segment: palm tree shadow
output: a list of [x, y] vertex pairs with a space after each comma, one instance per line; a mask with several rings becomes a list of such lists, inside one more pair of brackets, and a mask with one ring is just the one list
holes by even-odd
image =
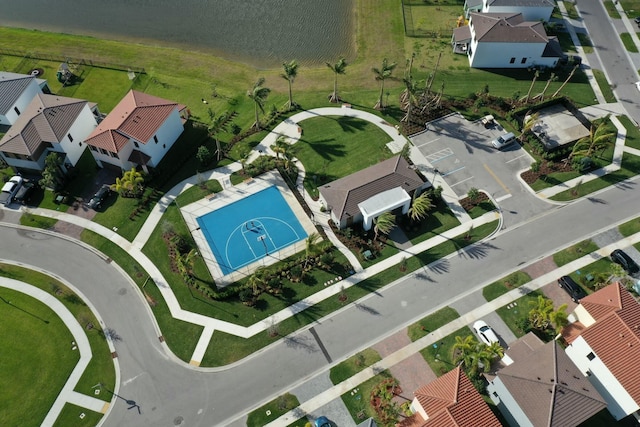
[[299, 334], [294, 336], [287, 336], [283, 337], [283, 341], [286, 346], [290, 348], [296, 349], [303, 350], [308, 353], [314, 353], [319, 350], [315, 344], [313, 337], [305, 336]]
[[459, 251], [458, 253], [461, 258], [479, 259], [484, 258], [488, 255], [489, 250], [494, 249], [500, 249], [495, 246], [491, 244], [486, 242], [481, 243], [472, 245], [465, 248]]
[[442, 259], [438, 261], [429, 265], [428, 268], [431, 271], [438, 274], [443, 274], [448, 272], [450, 267], [450, 263], [448, 259]]

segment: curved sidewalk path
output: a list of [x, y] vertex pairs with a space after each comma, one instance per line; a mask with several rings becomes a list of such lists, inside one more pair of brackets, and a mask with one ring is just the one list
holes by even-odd
[[[59, 316], [71, 333], [74, 339], [70, 346], [75, 345], [80, 357], [41, 425], [45, 427], [53, 426], [67, 402], [99, 413], [106, 414], [110, 407], [110, 403], [87, 395], [73, 391], [93, 357], [89, 341], [82, 327], [71, 312], [57, 299], [52, 295], [36, 287], [17, 280], [0, 277], [0, 287], [24, 293], [46, 305]], [[98, 319], [102, 323], [97, 313], [85, 298], [81, 296]], [[116, 373], [116, 381], [119, 381], [119, 371], [116, 358], [114, 361]], [[107, 340], [110, 350], [115, 351], [110, 340]], [[72, 288], [76, 293], [76, 289]]]

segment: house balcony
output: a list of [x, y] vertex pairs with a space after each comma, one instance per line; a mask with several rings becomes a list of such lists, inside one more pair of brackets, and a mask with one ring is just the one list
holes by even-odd
[[454, 53], [459, 54], [468, 55], [469, 48], [469, 44], [467, 43], [452, 43]]

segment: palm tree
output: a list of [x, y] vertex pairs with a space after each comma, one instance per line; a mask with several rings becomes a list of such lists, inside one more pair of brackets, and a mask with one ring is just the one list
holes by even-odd
[[280, 159], [280, 155], [281, 153], [283, 157], [285, 157], [290, 146], [289, 145], [286, 141], [286, 138], [283, 136], [281, 136], [276, 139], [276, 142], [272, 145], [271, 149], [276, 153], [276, 159]]
[[214, 141], [216, 145], [216, 157], [219, 162], [221, 158], [222, 152], [220, 142], [217, 135], [220, 131], [224, 129], [227, 118], [226, 114], [221, 115], [217, 115], [210, 109], [208, 109], [208, 113], [210, 121], [210, 124], [207, 129], [209, 135]]
[[577, 141], [573, 147], [566, 161], [571, 161], [576, 156], [591, 157], [596, 150], [601, 149], [605, 149], [616, 142], [613, 138], [616, 134], [612, 132], [604, 133], [608, 131], [606, 124], [608, 117], [606, 117], [597, 127], [591, 126], [589, 135]]
[[529, 313], [529, 320], [532, 327], [541, 330], [547, 329], [550, 324], [550, 317], [552, 312], [554, 311], [553, 302], [552, 300], [548, 299], [541, 295], [539, 295], [536, 301], [531, 301], [531, 309]]
[[464, 366], [468, 367], [472, 365], [473, 359], [473, 353], [478, 343], [472, 335], [468, 335], [463, 338], [459, 336], [455, 336], [455, 342], [453, 345], [453, 350], [459, 352], [458, 356], [454, 359], [457, 363], [461, 362]]
[[303, 268], [306, 268], [307, 264], [309, 260], [316, 252], [318, 243], [321, 239], [321, 237], [316, 231], [308, 236], [305, 242], [305, 262]]
[[418, 196], [413, 198], [412, 204], [407, 213], [410, 218], [414, 221], [418, 221], [424, 219], [428, 215], [428, 211], [432, 209], [434, 206], [428, 194], [427, 193], [423, 193]]
[[396, 226], [395, 219], [394, 215], [390, 212], [384, 212], [374, 220], [374, 227], [375, 239], [377, 239], [380, 234], [388, 235], [391, 231]]
[[500, 344], [499, 342], [492, 342], [488, 347], [487, 345], [487, 350], [491, 355], [492, 358], [497, 358], [501, 359], [504, 355], [504, 349]]
[[111, 189], [124, 196], [135, 197], [142, 193], [144, 180], [142, 173], [136, 170], [134, 166], [132, 169], [123, 173], [122, 178], [118, 177], [116, 179], [116, 184], [111, 185]]
[[176, 258], [176, 266], [178, 269], [178, 271], [186, 282], [190, 283], [192, 280], [193, 272], [192, 274], [193, 267], [197, 253], [196, 249], [192, 249], [187, 253], [183, 254], [179, 254]]
[[254, 295], [255, 296], [259, 295], [259, 291], [266, 285], [266, 278], [267, 272], [266, 268], [261, 266], [256, 269], [253, 273], [247, 280], [247, 285], [251, 287]]
[[576, 71], [579, 67], [581, 65], [577, 64], [576, 64], [571, 71], [567, 78], [552, 96], [552, 98], [555, 98], [562, 90], [573, 76]]
[[539, 74], [539, 70], [536, 69], [534, 73], [534, 76], [532, 82], [528, 91], [525, 97], [524, 96], [524, 101], [525, 103], [528, 102], [531, 92], [534, 86], [536, 81], [539, 77], [540, 73]]
[[409, 77], [402, 80], [405, 85], [405, 89], [401, 97], [401, 101], [405, 105], [401, 105], [402, 108], [406, 110], [406, 115], [400, 121], [406, 122], [410, 122], [413, 107], [416, 102], [417, 96], [420, 90], [416, 81], [413, 78]]
[[540, 101], [543, 101], [544, 99], [545, 94], [549, 87], [551, 83], [552, 82], [557, 80], [558, 78], [555, 73], [551, 73], [551, 74], [542, 92], [534, 97], [534, 99], [540, 98]]
[[334, 74], [334, 87], [333, 92], [330, 96], [329, 100], [333, 103], [339, 102], [339, 99], [337, 89], [338, 74], [345, 74], [346, 72], [347, 63], [344, 57], [340, 57], [338, 61], [334, 64], [326, 62], [327, 67], [331, 69]]
[[265, 82], [265, 78], [261, 76], [256, 82], [251, 89], [247, 92], [247, 96], [254, 101], [255, 122], [254, 126], [259, 129], [260, 127], [259, 116], [258, 114], [259, 110], [264, 113], [264, 105], [269, 94], [270, 94], [271, 90], [267, 87], [263, 86]]
[[531, 130], [539, 120], [539, 112], [537, 112], [533, 114], [527, 114], [523, 123], [523, 127], [521, 131], [521, 133], [518, 137], [518, 140], [521, 141], [525, 134]]
[[562, 329], [568, 324], [567, 304], [562, 304], [558, 309], [550, 313], [549, 320], [554, 327], [557, 334], [561, 333]]
[[280, 74], [283, 79], [287, 80], [288, 84], [289, 96], [288, 107], [291, 111], [296, 105], [293, 100], [292, 91], [292, 85], [297, 75], [299, 65], [296, 60], [292, 60], [289, 62], [285, 62], [282, 64], [284, 73]]
[[374, 107], [374, 109], [384, 109], [383, 101], [384, 89], [384, 83], [385, 79], [391, 77], [393, 71], [398, 64], [395, 62], [389, 64], [387, 58], [384, 58], [380, 68], [373, 67], [372, 70], [374, 72], [376, 81], [381, 81], [381, 86], [379, 98], [377, 102]]

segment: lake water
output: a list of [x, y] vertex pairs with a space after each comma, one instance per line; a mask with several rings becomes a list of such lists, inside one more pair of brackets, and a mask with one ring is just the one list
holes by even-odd
[[0, 26], [9, 26], [75, 34], [82, 34], [111, 39], [180, 47], [209, 52], [222, 57], [263, 67], [272, 67], [294, 58], [303, 64], [317, 64], [325, 61], [334, 62], [341, 55], [352, 59], [355, 55], [355, 31], [354, 0], [0, 0]]

